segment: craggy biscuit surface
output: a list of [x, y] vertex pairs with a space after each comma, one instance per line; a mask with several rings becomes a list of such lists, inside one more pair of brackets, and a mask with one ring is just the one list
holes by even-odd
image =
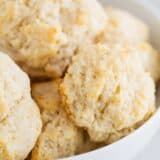
[[39, 135], [41, 130], [41, 122], [40, 113], [38, 107], [35, 103], [31, 98], [30, 91], [30, 84], [28, 76], [22, 71], [20, 69], [9, 57], [9, 56], [3, 53], [0, 53], [0, 74], [1, 72], [0, 79], [0, 114], [1, 118], [0, 125], [0, 160], [21, 160], [25, 159], [30, 152], [34, 146]]
[[[160, 56], [156, 50], [149, 44], [149, 27], [139, 19], [127, 12], [119, 9], [108, 7], [104, 9], [97, 0], [0, 0], [0, 51], [4, 51], [6, 54], [0, 53], [0, 160], [50, 160], [62, 158], [87, 152], [116, 141], [132, 132], [144, 123], [155, 111], [155, 84], [160, 78]], [[9, 56], [28, 73], [32, 80], [53, 80], [46, 82], [32, 84], [32, 95], [36, 102], [31, 98], [29, 77], [9, 58]]]
[[[104, 51], [97, 49], [97, 46], [87, 45], [81, 48], [77, 54], [73, 59], [72, 66], [71, 64], [64, 79], [61, 86], [61, 94], [63, 95], [67, 113], [77, 126], [85, 127], [87, 129], [90, 136], [92, 140], [97, 141], [106, 141], [113, 134], [125, 128], [129, 128], [144, 118], [146, 114], [154, 111], [155, 107], [155, 88], [154, 83], [152, 79], [148, 74], [143, 71], [143, 67], [139, 61], [135, 61], [126, 50], [119, 51], [119, 53], [115, 58], [114, 50], [115, 48], [110, 49], [110, 48], [103, 49]], [[104, 58], [106, 54], [108, 58]]]
[[139, 53], [139, 59], [144, 67], [144, 70], [150, 73], [150, 74], [155, 81], [158, 81], [160, 77], [160, 69], [159, 71], [160, 65], [160, 54], [147, 42], [149, 39], [149, 29], [147, 25], [142, 22], [142, 21], [135, 17], [131, 14], [125, 11], [116, 8], [106, 7], [106, 13], [108, 17], [108, 23], [106, 26], [105, 30], [102, 32], [96, 37], [95, 42], [103, 43], [111, 48], [120, 45], [134, 48], [134, 51], [130, 52], [134, 57], [134, 55], [136, 51], [138, 55]]
[[98, 145], [90, 141], [89, 137], [88, 137], [82, 129], [80, 129], [73, 124], [68, 118], [65, 112], [62, 107], [61, 101], [61, 97], [59, 93], [59, 86], [62, 80], [59, 79], [54, 81], [41, 83], [33, 84], [32, 89], [32, 94], [34, 98], [40, 107], [43, 121], [43, 130], [35, 147], [32, 153], [32, 159], [35, 160], [52, 160], [55, 158], [60, 158], [69, 156], [80, 153], [89, 151], [98, 147]]
[[17, 105], [21, 100], [25, 94], [29, 94], [30, 91], [29, 80], [28, 76], [21, 70], [20, 69], [6, 54], [2, 53], [0, 53], [0, 121], [4, 119], [9, 113], [11, 109]]
[[37, 106], [30, 97], [26, 97], [24, 98], [23, 98], [4, 120], [0, 122], [0, 159], [3, 160], [22, 160], [26, 158], [34, 146], [39, 135], [41, 130], [41, 122], [39, 110]]
[[78, 44], [87, 39], [91, 39], [96, 35], [103, 30], [106, 24], [107, 20], [105, 12], [98, 2], [95, 0], [44, 0], [21, 0], [17, 1], [9, 0], [0, 0], [0, 46], [1, 50], [5, 51], [25, 69], [31, 76], [36, 77], [60, 77], [63, 73], [70, 62], [70, 59], [73, 55], [76, 48]]
[[[67, 73], [61, 86], [61, 92], [64, 97], [65, 101], [64, 105], [69, 115], [75, 121], [77, 125], [82, 127], [86, 126], [90, 126], [93, 122], [95, 117], [94, 116], [94, 111], [96, 107], [96, 102], [100, 95], [103, 90], [104, 86], [106, 82], [106, 75], [107, 63], [106, 65], [107, 59], [107, 52], [105, 48], [105, 46], [99, 45], [91, 45], [89, 44], [79, 49], [77, 54], [74, 58], [73, 56], [73, 61], [69, 68]], [[87, 105], [92, 106], [92, 109]]]
[[149, 39], [149, 29], [147, 25], [145, 24], [139, 19], [135, 17], [131, 14], [125, 11], [115, 8], [110, 7], [106, 7], [106, 13], [108, 17], [108, 22], [105, 29], [99, 36], [100, 39], [100, 37], [107, 42], [113, 44], [117, 42], [121, 42], [118, 40], [125, 41], [126, 41], [132, 44], [135, 44], [146, 41]]
[[145, 42], [143, 43], [141, 43], [135, 48], [137, 53], [138, 53], [139, 58], [143, 66], [145, 71], [148, 72], [155, 81], [156, 83], [160, 78], [160, 53], [149, 44], [150, 43]]
[[51, 160], [56, 158], [60, 158], [69, 156], [74, 155], [79, 142], [82, 140], [78, 137], [81, 137], [81, 133], [79, 132], [75, 126], [74, 126], [62, 116], [57, 116], [52, 119], [54, 120], [48, 123], [47, 123], [42, 132], [34, 149], [32, 153], [32, 160]]

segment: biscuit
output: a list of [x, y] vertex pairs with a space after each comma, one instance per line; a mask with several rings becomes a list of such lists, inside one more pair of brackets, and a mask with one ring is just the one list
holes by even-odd
[[43, 130], [34, 149], [32, 153], [32, 160], [51, 160], [53, 159], [65, 157], [73, 155], [77, 152], [78, 147], [83, 141], [83, 132], [72, 123], [67, 117], [62, 107], [61, 100], [58, 89], [59, 89], [59, 85], [61, 82], [60, 78], [59, 80], [54, 81], [41, 83], [34, 84], [32, 87], [32, 94], [34, 98], [38, 104], [41, 110], [42, 117], [43, 123]]
[[0, 0], [0, 17], [1, 21], [0, 34], [0, 46], [1, 50], [5, 51], [33, 77], [49, 77], [53, 78], [62, 76], [66, 69], [78, 45], [83, 41], [87, 39], [89, 40], [98, 34], [104, 29], [106, 25], [107, 19], [105, 12], [99, 3], [95, 0], [76, 0], [78, 1], [70, 0], [63, 1], [55, 0], [23, 0], [17, 1], [7, 0]]
[[116, 8], [108, 7], [106, 7], [106, 13], [108, 17], [108, 24], [106, 25], [106, 29], [97, 37], [97, 41], [99, 39], [103, 40], [102, 39], [108, 43], [112, 44], [117, 43], [121, 41], [126, 41], [132, 44], [137, 44], [148, 40], [149, 38], [149, 28], [144, 22], [137, 18], [132, 15], [126, 11], [121, 10]]
[[42, 111], [54, 112], [52, 113], [61, 112], [59, 111], [64, 112], [62, 107], [61, 104], [61, 97], [59, 93], [59, 86], [62, 80], [61, 79], [57, 79], [52, 81], [47, 82], [33, 83], [32, 86], [32, 95], [33, 97], [36, 101], [42, 113], [44, 112]]
[[0, 123], [0, 159], [4, 160], [22, 160], [26, 158], [34, 146], [39, 135], [41, 130], [41, 122], [39, 110], [37, 106], [30, 97], [25, 97], [20, 101], [14, 109], [12, 109], [8, 116], [2, 121]]
[[[72, 120], [74, 120], [78, 126], [82, 127], [86, 126], [90, 126], [93, 122], [95, 117], [94, 116], [94, 111], [96, 108], [96, 102], [102, 91], [106, 82], [106, 66], [107, 68], [106, 62], [108, 58], [107, 53], [107, 49], [106, 51], [105, 46], [99, 45], [93, 45], [93, 46], [89, 44], [77, 50], [77, 55], [73, 58], [73, 62], [70, 66], [66, 74], [62, 84], [60, 88], [62, 96], [64, 97], [65, 101], [64, 106]], [[92, 109], [87, 105], [92, 106]]]
[[25, 94], [29, 94], [30, 90], [30, 88], [29, 84], [30, 84], [28, 76], [22, 71], [20, 69], [6, 54], [0, 52], [0, 74], [1, 72], [0, 81], [0, 121], [4, 119], [9, 113], [11, 109], [12, 108], [16, 106], [23, 97]]
[[0, 118], [1, 118], [0, 125], [0, 160], [20, 160], [25, 159], [34, 146], [39, 135], [41, 130], [41, 122], [40, 113], [38, 107], [35, 103], [31, 98], [30, 91], [30, 84], [28, 76], [22, 71], [20, 69], [9, 57], [9, 56], [3, 53], [0, 53], [0, 74], [1, 72], [0, 81]]
[[76, 149], [80, 140], [81, 135], [79, 135], [79, 133], [76, 127], [71, 124], [71, 123], [67, 121], [65, 117], [61, 116], [55, 116], [51, 122], [47, 123], [42, 132], [34, 149], [32, 153], [32, 160], [50, 160], [54, 159], [59, 158], [70, 156], [75, 154]]
[[145, 71], [148, 72], [155, 81], [156, 83], [160, 78], [160, 53], [158, 53], [158, 51], [152, 47], [149, 43], [145, 42], [141, 43], [134, 49], [136, 49], [139, 56], [139, 58], [143, 66]]
[[[76, 56], [73, 58], [73, 62], [69, 67], [60, 88], [65, 108], [68, 114], [73, 121], [78, 126], [86, 128], [92, 140], [98, 142], [102, 142], [107, 140], [109, 136], [125, 128], [128, 128], [132, 126], [143, 119], [145, 115], [155, 110], [155, 87], [154, 83], [152, 79], [148, 73], [144, 72], [142, 65], [131, 56], [125, 49], [121, 50], [114, 48], [109, 48], [99, 45], [90, 45], [88, 44], [79, 49]], [[120, 54], [113, 54], [118, 51]]]
[[160, 54], [147, 42], [149, 38], [149, 30], [148, 26], [138, 19], [127, 12], [116, 8], [106, 7], [106, 13], [108, 16], [108, 24], [106, 25], [106, 29], [102, 32], [95, 38], [95, 42], [98, 43], [102, 43], [106, 45], [111, 48], [119, 46], [124, 47], [129, 47], [133, 50], [129, 53], [132, 53], [134, 59], [134, 54], [139, 54], [139, 59], [144, 67], [145, 71], [150, 73], [151, 77], [157, 82], [159, 80], [160, 76]]

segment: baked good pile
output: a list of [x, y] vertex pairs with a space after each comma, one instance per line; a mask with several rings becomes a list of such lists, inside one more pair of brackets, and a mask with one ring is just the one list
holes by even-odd
[[102, 6], [98, 0], [8, 0], [0, 0], [0, 90], [0, 160], [42, 160], [50, 160], [72, 156], [90, 151], [112, 143], [134, 131], [153, 115], [156, 110], [155, 98], [156, 85], [160, 77], [160, 54], [150, 43], [149, 27], [139, 19], [127, 12], [116, 8]]

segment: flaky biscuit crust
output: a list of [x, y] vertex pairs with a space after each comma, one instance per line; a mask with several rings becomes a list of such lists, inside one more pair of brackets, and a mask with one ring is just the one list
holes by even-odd
[[7, 0], [0, 0], [0, 20], [1, 18], [0, 27], [0, 48], [5, 51], [25, 69], [31, 76], [36, 77], [58, 77], [62, 76], [72, 57], [77, 46], [85, 39], [91, 39], [104, 29], [107, 19], [105, 12], [98, 2], [95, 0], [61, 0], [63, 1], [55, 0], [21, 0], [17, 1]]
[[[66, 110], [71, 118], [77, 126], [85, 127], [87, 129], [90, 136], [92, 140], [97, 141], [103, 141], [107, 140], [110, 134], [117, 132], [125, 128], [129, 128], [139, 121], [143, 119], [148, 112], [152, 112], [155, 107], [155, 88], [154, 83], [152, 79], [147, 73], [143, 71], [143, 67], [139, 61], [135, 62], [133, 58], [125, 49], [119, 50], [118, 49], [119, 53], [115, 59], [114, 48], [101, 50], [95, 49], [97, 47], [88, 45], [83, 48], [77, 54], [73, 59], [72, 65], [70, 66], [61, 86], [61, 93], [64, 97], [64, 102], [66, 106]], [[101, 58], [102, 54], [104, 58], [107, 54], [107, 59], [103, 58], [103, 62]], [[97, 58], [96, 62], [92, 59]], [[90, 52], [90, 54], [86, 53]]]

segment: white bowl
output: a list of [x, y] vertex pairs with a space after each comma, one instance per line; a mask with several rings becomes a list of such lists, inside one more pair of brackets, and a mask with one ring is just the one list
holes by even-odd
[[[134, 158], [139, 152], [143, 150], [145, 146], [149, 143], [152, 138], [156, 133], [160, 127], [160, 109], [158, 109], [156, 113], [142, 126], [134, 132], [132, 133], [128, 136], [108, 146], [98, 149], [94, 151], [76, 156], [71, 157], [63, 159], [64, 160], [128, 160]], [[144, 0], [139, 1], [137, 0], [129, 0], [125, 1], [119, 0], [102, 0], [103, 3], [106, 3], [111, 5], [114, 6], [125, 9], [129, 11], [135, 15], [141, 18], [147, 23], [148, 23], [151, 29], [151, 39], [154, 46], [160, 49], [160, 30], [159, 32], [160, 24], [160, 12], [158, 11], [158, 7], [154, 7], [154, 5], [153, 1], [151, 2]]]

